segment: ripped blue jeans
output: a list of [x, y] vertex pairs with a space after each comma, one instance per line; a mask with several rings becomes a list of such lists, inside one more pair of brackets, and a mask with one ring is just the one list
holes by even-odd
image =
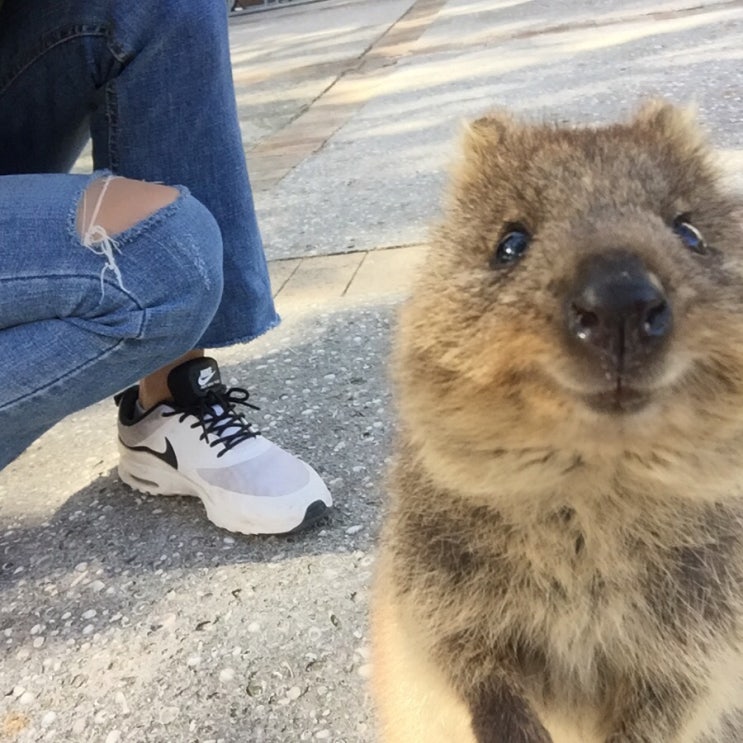
[[[137, 4], [121, 0], [5, 0], [0, 7], [0, 357], [5, 371], [0, 389], [0, 469], [11, 461], [32, 441], [65, 415], [114, 393], [193, 348], [223, 346], [252, 339], [277, 324], [239, 130], [231, 75], [225, 5], [215, 0], [161, 0]], [[84, 246], [75, 226], [78, 203], [92, 176], [66, 174], [90, 136], [95, 168], [131, 178], [180, 186], [177, 200], [116, 237], [118, 248], [111, 257]]]

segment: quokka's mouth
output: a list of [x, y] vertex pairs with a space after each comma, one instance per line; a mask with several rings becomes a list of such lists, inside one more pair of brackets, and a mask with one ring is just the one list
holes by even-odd
[[653, 398], [652, 393], [634, 388], [626, 385], [621, 378], [618, 378], [614, 387], [601, 392], [584, 395], [583, 399], [590, 408], [601, 413], [621, 415], [636, 413], [647, 407]]

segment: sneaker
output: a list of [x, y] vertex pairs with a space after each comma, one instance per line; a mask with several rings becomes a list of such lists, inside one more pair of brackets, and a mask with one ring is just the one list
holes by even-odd
[[123, 482], [141, 492], [163, 495], [181, 494], [199, 497], [204, 504], [207, 516], [214, 524], [230, 531], [248, 534], [275, 534], [296, 531], [321, 518], [332, 504], [330, 493], [318, 474], [308, 465], [269, 441], [253, 428], [236, 406], [256, 407], [248, 403], [248, 391], [238, 388], [228, 389], [222, 384], [218, 366], [212, 358], [199, 358], [181, 364], [169, 373], [168, 382], [173, 402], [163, 402], [143, 412], [138, 403], [138, 387], [131, 387], [115, 397], [119, 410], [118, 428], [120, 457], [118, 472]]

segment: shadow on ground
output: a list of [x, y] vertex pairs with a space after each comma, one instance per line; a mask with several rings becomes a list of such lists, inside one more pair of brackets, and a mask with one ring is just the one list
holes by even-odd
[[[67, 495], [50, 493], [50, 485], [34, 486], [36, 474], [62, 456], [73, 471], [90, 459], [110, 461], [111, 442], [96, 450], [95, 428], [111, 422], [110, 402], [95, 406], [73, 421], [64, 421], [0, 478], [6, 497], [0, 504], [0, 722], [24, 722], [12, 741], [45, 740], [49, 730], [64, 740], [187, 741], [301, 741], [332, 727], [334, 740], [371, 741], [365, 683], [368, 667], [366, 612], [382, 498], [382, 475], [390, 443], [391, 415], [385, 368], [392, 307], [366, 307], [305, 314], [252, 344], [220, 352], [225, 380], [247, 383], [261, 407], [259, 424], [266, 434], [310, 460], [330, 484], [337, 504], [331, 518], [305, 533], [283, 537], [245, 537], [217, 529], [206, 520], [200, 502], [190, 498], [141, 496], [126, 488], [109, 465], [96, 478]], [[12, 498], [26, 499], [25, 515]]]

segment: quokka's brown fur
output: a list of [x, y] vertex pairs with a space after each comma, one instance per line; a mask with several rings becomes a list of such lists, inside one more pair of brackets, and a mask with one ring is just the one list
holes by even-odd
[[[390, 477], [391, 501], [384, 531], [373, 601], [374, 688], [382, 743], [739, 743], [743, 740], [743, 239], [738, 200], [722, 186], [709, 146], [690, 113], [662, 102], [650, 102], [629, 123], [591, 129], [525, 124], [498, 112], [469, 126], [442, 224], [435, 232], [426, 266], [401, 314], [394, 364], [400, 419], [399, 447]], [[573, 298], [587, 271], [603, 286], [602, 265], [618, 287], [634, 270], [643, 291], [656, 291], [663, 301], [629, 331], [643, 334], [641, 342], [612, 336], [598, 352], [584, 341], [596, 337], [596, 316]], [[497, 246], [516, 229], [532, 237], [520, 260], [503, 261]], [[648, 336], [655, 322], [664, 338], [651, 348]], [[632, 267], [628, 274], [603, 261], [606, 256]]]

